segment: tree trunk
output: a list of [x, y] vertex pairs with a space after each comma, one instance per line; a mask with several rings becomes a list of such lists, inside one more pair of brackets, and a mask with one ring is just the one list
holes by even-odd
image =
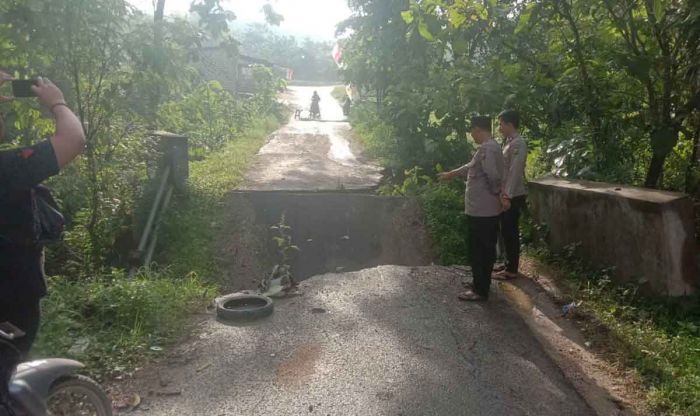
[[[165, 0], [157, 0], [156, 8], [154, 12], [154, 45], [157, 50], [162, 50], [163, 46], [163, 28], [164, 12]], [[161, 84], [157, 82], [154, 86], [154, 93], [155, 95], [151, 104], [153, 112], [160, 102], [162, 94]], [[163, 74], [162, 59], [158, 59], [157, 67], [154, 68], [157, 73], [161, 75]]]
[[157, 3], [154, 15], [154, 22], [157, 24], [163, 20], [164, 14], [164, 10], [165, 0], [158, 0]]
[[644, 186], [650, 188], [657, 188], [659, 180], [662, 174], [666, 155], [661, 156], [655, 153], [652, 157], [647, 173], [645, 182]]
[[696, 129], [693, 138], [692, 151], [690, 157], [689, 163], [686, 170], [685, 181], [685, 192], [689, 194], [699, 190], [697, 185], [693, 183], [693, 172], [696, 168], [697, 170], [699, 149], [698, 148], [700, 145], [700, 129]]
[[154, 14], [154, 46], [158, 49], [162, 48], [163, 40], [163, 28], [164, 12], [165, 0], [158, 0], [156, 6]]
[[[576, 62], [578, 67], [582, 83], [585, 100], [585, 111], [591, 125], [593, 136], [593, 141], [597, 151], [593, 154], [603, 154], [605, 150], [605, 139], [602, 134], [603, 123], [598, 108], [598, 101], [596, 97], [596, 89], [588, 70], [587, 58], [584, 54], [584, 44], [570, 5], [567, 1], [555, 2], [555, 6], [559, 15], [567, 21], [574, 37], [573, 44], [570, 45]], [[600, 169], [600, 158], [596, 156], [596, 163]]]

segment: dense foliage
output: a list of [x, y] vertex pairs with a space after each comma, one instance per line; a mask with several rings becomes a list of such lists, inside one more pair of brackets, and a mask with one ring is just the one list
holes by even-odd
[[393, 132], [383, 156], [398, 177], [415, 164], [431, 171], [438, 161], [450, 167], [466, 159], [464, 123], [470, 113], [496, 114], [504, 108], [517, 108], [522, 112], [524, 128], [535, 156], [535, 173], [553, 172], [563, 176], [636, 184], [692, 192], [698, 192], [697, 148], [700, 137], [700, 87], [697, 28], [700, 24], [700, 2], [661, 0], [589, 1], [567, 0], [548, 1], [396, 0], [350, 0], [354, 15], [339, 28], [350, 35], [344, 40], [345, 78], [363, 89], [366, 97], [376, 98], [377, 130]]

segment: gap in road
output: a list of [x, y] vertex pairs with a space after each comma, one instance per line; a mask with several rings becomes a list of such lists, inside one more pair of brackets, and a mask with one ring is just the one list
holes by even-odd
[[434, 259], [423, 221], [422, 211], [418, 201], [400, 197], [383, 197], [365, 193], [335, 192], [240, 191], [229, 194], [227, 210], [232, 214], [227, 229], [237, 230], [235, 234], [224, 236], [221, 255], [222, 267], [229, 274], [223, 280], [225, 289], [232, 291], [246, 289], [254, 289], [264, 274], [270, 272], [272, 266], [281, 260], [273, 237], [275, 233], [270, 227], [280, 222], [280, 218], [284, 215], [286, 225], [291, 227], [292, 242], [301, 249], [292, 257], [291, 266], [296, 279], [303, 280], [315, 275], [327, 273], [355, 271], [380, 265], [405, 265], [409, 266], [430, 265]]

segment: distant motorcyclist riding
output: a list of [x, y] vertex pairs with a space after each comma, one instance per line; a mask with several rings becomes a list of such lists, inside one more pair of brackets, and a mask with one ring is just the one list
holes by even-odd
[[311, 100], [310, 115], [312, 119], [320, 119], [321, 117], [319, 102], [320, 102], [320, 97], [317, 92], [318, 91], [314, 91]]

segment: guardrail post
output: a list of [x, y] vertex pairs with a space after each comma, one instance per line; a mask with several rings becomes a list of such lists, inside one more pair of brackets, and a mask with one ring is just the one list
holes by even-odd
[[131, 255], [131, 265], [129, 273], [130, 277], [134, 276], [141, 265], [148, 269], [151, 260], [157, 243], [157, 235], [162, 216], [166, 210], [174, 190], [181, 192], [186, 190], [189, 171], [188, 162], [188, 137], [163, 131], [156, 131], [150, 135], [158, 140], [157, 147], [162, 157], [159, 164], [156, 175], [159, 185], [140, 239], [138, 247]]
[[171, 182], [177, 191], [181, 192], [185, 190], [189, 174], [188, 159], [188, 137], [164, 131], [157, 131], [152, 133], [152, 136], [159, 138], [159, 148], [164, 156], [165, 163], [169, 164], [171, 168]]

